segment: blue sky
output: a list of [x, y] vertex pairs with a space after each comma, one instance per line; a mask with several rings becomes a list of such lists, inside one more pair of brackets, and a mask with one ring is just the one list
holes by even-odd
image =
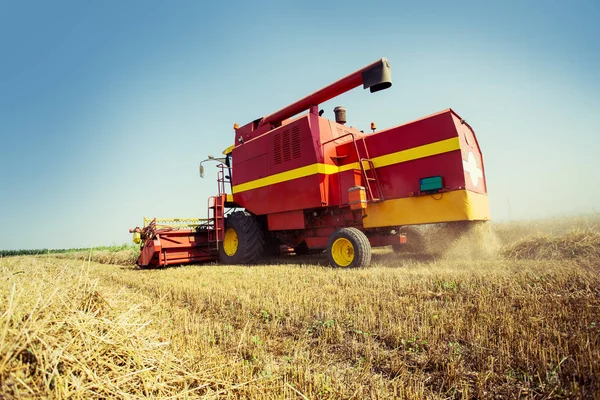
[[392, 63], [394, 87], [372, 96], [360, 88], [321, 106], [331, 118], [334, 105], [346, 105], [350, 124], [366, 130], [372, 120], [382, 129], [451, 107], [474, 127], [485, 158], [492, 217], [496, 220], [535, 218], [600, 211], [599, 157], [600, 145], [600, 7], [596, 1], [430, 2], [294, 2], [107, 1], [89, 2], [0, 1], [0, 248], [61, 248], [119, 244], [131, 240], [127, 230], [142, 223], [143, 216], [175, 217], [206, 216], [206, 198], [217, 190], [210, 168], [207, 180], [198, 178], [198, 163], [208, 154], [217, 154], [233, 142], [232, 123], [242, 124], [273, 111], [383, 56]]

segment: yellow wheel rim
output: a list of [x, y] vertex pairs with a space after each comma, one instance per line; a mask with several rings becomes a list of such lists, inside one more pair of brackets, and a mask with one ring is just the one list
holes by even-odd
[[354, 259], [354, 249], [352, 243], [348, 239], [344, 238], [338, 238], [333, 244], [331, 250], [333, 259], [337, 265], [342, 267], [346, 267], [350, 265]]
[[229, 256], [233, 256], [237, 252], [238, 246], [238, 236], [236, 232], [233, 228], [228, 228], [225, 233], [223, 244], [223, 248], [225, 252]]

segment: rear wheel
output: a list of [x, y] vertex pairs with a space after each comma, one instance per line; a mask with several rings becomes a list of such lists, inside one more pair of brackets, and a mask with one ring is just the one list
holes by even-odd
[[224, 239], [219, 249], [219, 258], [221, 262], [228, 264], [249, 264], [255, 262], [264, 255], [264, 241], [263, 234], [257, 221], [252, 215], [244, 211], [240, 211], [230, 214], [225, 220], [225, 232]]
[[371, 258], [371, 246], [369, 240], [363, 232], [355, 228], [340, 228], [330, 236], [327, 246], [327, 254], [330, 265], [340, 268], [359, 268], [366, 267], [370, 264]]

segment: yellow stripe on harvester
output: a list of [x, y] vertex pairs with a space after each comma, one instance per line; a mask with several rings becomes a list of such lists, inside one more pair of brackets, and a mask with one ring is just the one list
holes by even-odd
[[[443, 140], [389, 154], [373, 158], [372, 160], [375, 168], [385, 167], [391, 165], [410, 161], [460, 149], [460, 142], [458, 137]], [[359, 163], [354, 163], [339, 167], [339, 172], [341, 172], [352, 169], [360, 169]]]
[[[276, 174], [237, 185], [233, 186], [233, 194], [263, 187], [313, 175], [320, 174], [330, 175], [350, 170], [355, 170], [360, 169], [360, 163], [356, 162], [351, 164], [339, 166], [317, 163]], [[444, 153], [460, 149], [459, 137], [454, 138], [448, 139], [389, 154], [373, 158], [372, 161], [375, 168], [378, 168]]]
[[316, 163], [310, 165], [298, 168], [288, 171], [272, 175], [262, 178], [237, 185], [233, 187], [233, 194], [245, 191], [259, 188], [295, 179], [318, 174], [325, 174], [329, 175], [340, 172], [337, 166]]

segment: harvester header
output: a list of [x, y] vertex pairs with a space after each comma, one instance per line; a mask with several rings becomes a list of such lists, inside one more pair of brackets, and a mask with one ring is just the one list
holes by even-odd
[[218, 193], [208, 200], [208, 220], [195, 226], [175, 227], [159, 227], [156, 222], [135, 231], [141, 240], [142, 254], [137, 264], [143, 267], [153, 267], [217, 259], [226, 264], [246, 264], [255, 262], [267, 254], [286, 250], [299, 254], [325, 250], [330, 264], [336, 267], [363, 267], [369, 265], [372, 247], [391, 245], [399, 254], [422, 239], [412, 225], [438, 224], [465, 227], [490, 219], [483, 158], [474, 131], [455, 111], [447, 109], [409, 123], [377, 131], [375, 123], [371, 123], [371, 132], [366, 133], [346, 124], [346, 109], [342, 105], [335, 108], [335, 120], [325, 119], [317, 105], [361, 85], [374, 93], [391, 87], [391, 66], [387, 59], [383, 58], [277, 111], [235, 129], [235, 142], [224, 152], [225, 158], [209, 157], [208, 161], [218, 161]]

